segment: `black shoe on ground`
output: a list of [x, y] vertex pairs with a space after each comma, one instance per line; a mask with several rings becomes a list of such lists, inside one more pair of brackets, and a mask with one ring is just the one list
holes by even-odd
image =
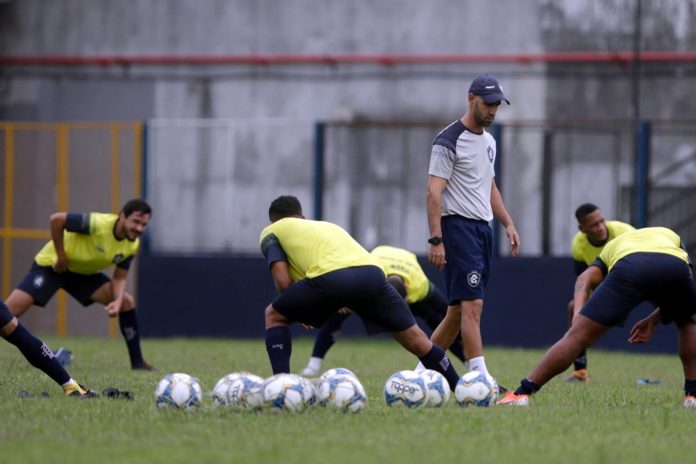
[[132, 366], [132, 370], [133, 370], [156, 371], [155, 367], [151, 365], [144, 361], [141, 364]]

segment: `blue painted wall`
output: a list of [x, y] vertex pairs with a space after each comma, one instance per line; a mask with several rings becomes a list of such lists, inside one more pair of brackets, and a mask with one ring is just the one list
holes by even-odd
[[[142, 334], [149, 337], [194, 336], [249, 338], [263, 337], [263, 310], [275, 295], [271, 278], [262, 257], [217, 256], [205, 257], [159, 256], [142, 254], [139, 263], [138, 292]], [[485, 345], [515, 347], [546, 348], [560, 338], [567, 328], [567, 304], [572, 295], [574, 280], [572, 261], [568, 258], [500, 258], [493, 261], [493, 274], [487, 294], [482, 321], [482, 331]], [[600, 348], [642, 352], [676, 352], [676, 332], [673, 326], [659, 327], [651, 344], [631, 347], [626, 341], [631, 324], [651, 311], [647, 305], [636, 309], [624, 328], [613, 328], [596, 346]], [[364, 331], [358, 317], [353, 317], [344, 325], [344, 336], [364, 336]], [[423, 261], [423, 268], [434, 283], [442, 287], [442, 274]], [[296, 326], [293, 330], [294, 335], [313, 335]]]

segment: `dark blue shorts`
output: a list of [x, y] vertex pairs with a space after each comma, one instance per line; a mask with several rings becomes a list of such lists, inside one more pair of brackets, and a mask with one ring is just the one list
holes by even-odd
[[13, 317], [14, 317], [10, 310], [9, 309], [5, 304], [4, 302], [0, 301], [0, 328], [4, 327], [7, 324], [12, 321]]
[[311, 279], [306, 279], [295, 283], [275, 298], [271, 306], [290, 321], [304, 323], [318, 328], [340, 308], [347, 307], [360, 316], [365, 324], [368, 333], [389, 332], [398, 332], [406, 329], [415, 324], [415, 319], [404, 301], [388, 282], [382, 270], [375, 266], [361, 266], [336, 270]]
[[63, 273], [56, 273], [51, 266], [41, 266], [34, 262], [28, 274], [22, 279], [17, 288], [29, 294], [34, 300], [34, 304], [41, 307], [45, 306], [58, 289], [62, 288], [84, 306], [94, 303], [90, 296], [105, 283], [110, 282], [110, 280], [104, 273], [98, 273], [86, 275], [66, 271]]
[[434, 330], [444, 318], [447, 312], [448, 304], [445, 297], [439, 289], [430, 282], [430, 287], [428, 295], [422, 300], [410, 304], [409, 306], [414, 316], [419, 318], [426, 322], [429, 327]]
[[489, 278], [493, 239], [491, 229], [486, 221], [469, 219], [454, 215], [442, 217], [441, 224], [446, 256], [445, 275], [445, 291], [447, 299], [450, 304], [457, 304], [461, 301], [468, 301], [482, 299]]
[[690, 319], [696, 311], [696, 288], [687, 263], [676, 257], [662, 253], [632, 253], [619, 260], [592, 294], [580, 313], [592, 320], [606, 326], [623, 326], [630, 312], [639, 304], [647, 301], [661, 308], [662, 320], [665, 324], [675, 322], [680, 325]]

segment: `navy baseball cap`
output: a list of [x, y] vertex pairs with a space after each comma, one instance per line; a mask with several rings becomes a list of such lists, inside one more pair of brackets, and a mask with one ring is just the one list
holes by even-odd
[[504, 101], [510, 106], [510, 102], [505, 98], [502, 88], [497, 80], [490, 74], [486, 74], [478, 77], [472, 81], [469, 89], [469, 93], [481, 96], [487, 104], [491, 104], [502, 101]]

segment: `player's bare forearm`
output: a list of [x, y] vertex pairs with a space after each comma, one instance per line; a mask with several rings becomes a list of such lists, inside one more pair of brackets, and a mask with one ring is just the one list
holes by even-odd
[[491, 208], [496, 219], [502, 224], [505, 229], [510, 246], [510, 254], [513, 256], [518, 256], [521, 243], [519, 236], [511, 217], [506, 209], [501, 195], [494, 181], [493, 181], [491, 189]]
[[55, 212], [50, 217], [50, 233], [59, 262], [68, 260], [67, 259], [64, 247], [63, 232], [67, 219], [67, 213], [63, 212]]
[[601, 282], [603, 279], [602, 271], [596, 266], [591, 266], [582, 273], [576, 279], [574, 290], [574, 307], [573, 314], [577, 315], [588, 300], [591, 293]]

